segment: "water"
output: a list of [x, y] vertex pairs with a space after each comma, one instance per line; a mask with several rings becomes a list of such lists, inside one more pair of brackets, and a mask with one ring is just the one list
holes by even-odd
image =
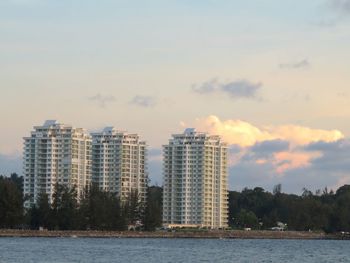
[[0, 238], [0, 263], [25, 262], [45, 263], [50, 262], [124, 262], [130, 263], [137, 262], [147, 263], [152, 262], [233, 262], [237, 263], [244, 262], [318, 262], [350, 262], [350, 241], [308, 240], [256, 240], [202, 239], [150, 239], [104, 238]]

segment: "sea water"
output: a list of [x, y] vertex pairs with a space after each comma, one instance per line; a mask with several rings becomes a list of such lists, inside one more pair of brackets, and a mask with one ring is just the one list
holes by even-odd
[[270, 240], [266, 239], [254, 240], [224, 239], [163, 239], [141, 238], [0, 238], [0, 263], [25, 262], [41, 263], [52, 262], [124, 262], [130, 263], [135, 262], [212, 262], [216, 263], [225, 262], [305, 262], [350, 262], [350, 241], [320, 240]]

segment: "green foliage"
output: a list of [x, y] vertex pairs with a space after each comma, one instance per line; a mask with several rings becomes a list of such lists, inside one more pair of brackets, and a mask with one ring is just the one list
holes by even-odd
[[144, 205], [140, 202], [140, 198], [138, 193], [139, 192], [134, 190], [129, 193], [129, 194], [127, 198], [123, 204], [123, 212], [128, 225], [136, 225], [141, 223], [141, 221], [144, 211]]
[[276, 195], [280, 194], [282, 191], [282, 185], [280, 184], [278, 184], [274, 186], [273, 190], [273, 194]]
[[79, 200], [75, 189], [60, 185], [56, 185], [52, 198], [52, 202], [50, 206], [47, 194], [41, 194], [38, 199], [36, 205], [29, 209], [27, 219], [31, 228], [36, 229], [43, 227], [53, 230], [125, 230], [127, 227], [127, 222], [125, 216], [123, 216], [120, 201], [114, 194], [105, 191], [101, 191], [97, 186], [93, 185], [85, 191], [84, 195], [79, 198]]
[[54, 191], [52, 198], [51, 213], [51, 225], [54, 229], [67, 230], [78, 229], [78, 224], [77, 219], [78, 205], [77, 196], [75, 188], [69, 188], [65, 186], [57, 184]]
[[154, 231], [157, 227], [161, 227], [162, 223], [162, 188], [157, 186], [152, 186], [148, 188], [147, 196], [147, 200], [143, 223], [144, 221], [144, 229], [147, 231]]
[[17, 189], [21, 192], [23, 192], [23, 178], [22, 176], [18, 176], [16, 173], [12, 173], [10, 176], [10, 180], [16, 185]]
[[258, 219], [253, 211], [246, 211], [245, 209], [241, 209], [237, 217], [237, 223], [240, 227], [251, 228], [257, 228], [258, 224]]
[[79, 209], [80, 221], [80, 229], [107, 230], [125, 230], [127, 227], [127, 223], [125, 218], [122, 213], [122, 210], [119, 198], [114, 194], [105, 191], [101, 191], [96, 185], [92, 185], [91, 188], [86, 191], [81, 201], [81, 204]]
[[[0, 228], [11, 228], [18, 227], [22, 223], [23, 217], [23, 199], [21, 189], [20, 190], [21, 185], [16, 183], [18, 181], [12, 181], [12, 179], [0, 176]], [[14, 179], [17, 179], [16, 175]]]
[[[268, 229], [275, 226], [279, 222], [287, 223], [289, 230], [307, 231], [310, 230], [317, 231], [319, 230], [328, 232], [343, 231], [350, 231], [350, 186], [346, 185], [339, 188], [335, 194], [326, 188], [322, 191], [318, 189], [314, 195], [310, 190], [303, 188], [301, 196], [290, 194], [281, 193], [281, 185], [276, 185], [274, 189], [273, 193], [265, 192], [262, 188], [244, 189], [241, 193], [237, 192], [229, 192], [229, 224], [233, 227], [247, 227]], [[258, 218], [259, 224], [255, 224], [254, 215]]]
[[30, 226], [35, 229], [37, 229], [40, 227], [49, 228], [53, 227], [50, 225], [51, 221], [52, 214], [51, 212], [51, 208], [49, 204], [48, 195], [45, 193], [40, 193], [38, 199], [37, 198], [37, 203], [36, 205], [32, 207], [28, 213], [28, 219], [26, 220], [30, 220]]

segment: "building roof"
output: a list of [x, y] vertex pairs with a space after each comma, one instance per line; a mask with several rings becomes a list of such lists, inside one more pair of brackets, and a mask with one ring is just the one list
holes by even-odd
[[46, 120], [43, 125], [45, 127], [54, 126], [52, 125], [57, 125], [58, 124], [57, 120]]

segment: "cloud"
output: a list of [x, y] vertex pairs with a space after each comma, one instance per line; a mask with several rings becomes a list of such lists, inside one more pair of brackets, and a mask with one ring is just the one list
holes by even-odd
[[[237, 161], [240, 161], [245, 160], [254, 162], [258, 164], [264, 164], [268, 162], [268, 161], [272, 161], [273, 157], [276, 152], [288, 151], [290, 146], [289, 142], [280, 140], [267, 140], [269, 141], [258, 142], [252, 146], [251, 147], [241, 148], [240, 156], [240, 160]], [[236, 152], [232, 154], [237, 154], [237, 152]]]
[[203, 83], [203, 84], [199, 85], [193, 85], [192, 88], [193, 91], [200, 94], [205, 94], [220, 93], [228, 95], [232, 98], [257, 98], [257, 94], [261, 87], [262, 87], [262, 83], [253, 83], [247, 80], [241, 80], [225, 82], [221, 83], [216, 79], [214, 79]]
[[331, 0], [330, 3], [331, 7], [335, 10], [341, 13], [346, 14], [350, 14], [350, 0]]
[[282, 140], [287, 141], [295, 145], [306, 145], [312, 142], [323, 141], [328, 142], [337, 141], [345, 136], [338, 130], [328, 130], [314, 129], [302, 126], [289, 124], [290, 125], [270, 126], [266, 126], [258, 127], [248, 122], [237, 120], [220, 120], [217, 116], [212, 115], [207, 117], [196, 119], [192, 126], [201, 131], [207, 132], [211, 134], [217, 134], [222, 136], [227, 143], [239, 145], [242, 147], [252, 146], [258, 142], [261, 142], [271, 140]]
[[245, 187], [253, 187], [260, 186], [272, 190], [273, 186], [278, 183], [282, 183], [284, 191], [292, 193], [300, 193], [303, 187], [313, 190], [321, 189], [327, 186], [330, 189], [336, 189], [345, 184], [350, 184], [350, 143], [349, 139], [342, 139], [332, 142], [321, 142], [311, 143], [301, 148], [291, 146], [287, 149], [275, 147], [269, 148], [269, 151], [261, 153], [261, 144], [259, 143], [251, 147], [243, 148], [241, 153], [235, 153], [238, 160], [229, 166], [229, 175], [230, 189], [240, 190]]
[[307, 167], [311, 165], [311, 163], [312, 159], [319, 155], [316, 153], [310, 153], [295, 151], [291, 150], [291, 151], [278, 152], [274, 154], [274, 158], [272, 162], [273, 165], [275, 169], [275, 171], [278, 175], [282, 175], [287, 171], [304, 167]]
[[234, 98], [255, 98], [258, 90], [261, 88], [262, 84], [260, 83], [252, 83], [248, 81], [244, 80], [239, 80], [241, 81], [231, 82], [227, 83], [221, 86], [222, 91], [225, 92]]
[[207, 132], [211, 134], [221, 135], [224, 141], [229, 144], [229, 179], [230, 189], [240, 190], [244, 187], [250, 187], [261, 186], [268, 190], [272, 190], [275, 184], [282, 183], [285, 192], [300, 193], [303, 187], [315, 190], [327, 186], [334, 189], [344, 182], [350, 181], [350, 143], [339, 130], [331, 130], [317, 129], [293, 124], [269, 126], [257, 126], [245, 121], [232, 119], [222, 120], [212, 115], [207, 117], [196, 119], [190, 126], [194, 127], [199, 131]]
[[321, 141], [328, 142], [333, 142], [338, 140], [344, 138], [344, 136], [341, 131], [337, 130], [331, 130], [313, 129], [308, 127], [296, 125], [281, 125], [283, 126], [267, 127], [267, 128], [272, 134], [278, 138], [288, 140], [296, 144], [305, 145], [309, 143]]
[[264, 165], [269, 164], [270, 169], [272, 173], [270, 174], [276, 177], [279, 177], [289, 170], [307, 166], [309, 165], [311, 160], [319, 155], [314, 152], [307, 152], [303, 151], [292, 145], [286, 141], [276, 140], [271, 141], [266, 141], [257, 143], [251, 147], [247, 147], [244, 152], [240, 159], [237, 163], [242, 162], [248, 162], [252, 165]]
[[312, 143], [304, 147], [304, 150], [310, 152], [319, 153], [316, 157], [311, 159], [309, 166], [294, 170], [291, 170], [286, 173], [286, 177], [290, 179], [294, 176], [304, 176], [305, 180], [309, 180], [313, 179], [313, 184], [319, 185], [323, 182], [323, 186], [327, 186], [335, 190], [336, 189], [344, 184], [350, 184], [350, 139], [341, 139], [333, 142], [321, 142]]
[[299, 69], [308, 68], [312, 65], [310, 63], [307, 59], [303, 59], [303, 60], [295, 62], [285, 63], [279, 64], [279, 68], [284, 69]]
[[319, 172], [336, 172], [343, 173], [350, 172], [350, 139], [343, 139], [337, 141], [328, 143], [326, 142], [319, 142], [308, 145], [305, 148], [306, 151], [317, 152], [321, 153], [319, 157], [314, 159], [312, 163]]
[[193, 91], [198, 92], [196, 93], [204, 94], [216, 92], [218, 89], [218, 88], [220, 85], [217, 79], [213, 79], [206, 82], [205, 82], [198, 86], [197, 85], [193, 85], [192, 87]]
[[156, 105], [156, 99], [154, 97], [148, 96], [142, 96], [136, 95], [129, 103], [137, 106], [144, 107], [148, 108], [153, 107]]
[[261, 142], [257, 142], [254, 146], [251, 147], [251, 151], [258, 153], [268, 154], [270, 153], [283, 151], [289, 149], [289, 142], [278, 139], [276, 140], [270, 140]]
[[115, 97], [111, 95], [102, 95], [99, 93], [94, 96], [88, 98], [89, 101], [96, 103], [99, 107], [104, 108], [106, 108], [108, 103], [110, 103], [116, 101]]
[[328, 17], [321, 18], [320, 20], [313, 23], [314, 25], [325, 28], [330, 28], [338, 26], [340, 23], [344, 22], [350, 14], [350, 0], [325, 0], [324, 3], [324, 7], [328, 10], [330, 11]]

